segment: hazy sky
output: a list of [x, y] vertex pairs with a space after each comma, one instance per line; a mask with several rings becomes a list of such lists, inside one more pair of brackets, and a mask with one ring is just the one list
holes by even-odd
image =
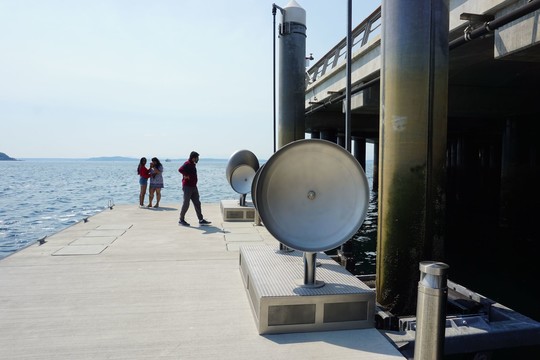
[[[238, 149], [249, 149], [261, 159], [267, 159], [273, 151], [272, 68], [272, 46], [273, 30], [272, 1], [250, 0], [225, 1], [149, 0], [0, 0], [0, 116], [1, 130], [0, 151], [16, 158], [41, 157], [66, 157], [70, 158], [106, 156], [185, 158], [192, 149], [198, 151], [202, 157], [227, 158]], [[347, 0], [296, 0], [307, 12], [307, 53], [313, 53], [316, 61], [346, 35]], [[380, 6], [380, 0], [353, 0], [353, 28]], [[289, 0], [275, 4], [285, 8]]]

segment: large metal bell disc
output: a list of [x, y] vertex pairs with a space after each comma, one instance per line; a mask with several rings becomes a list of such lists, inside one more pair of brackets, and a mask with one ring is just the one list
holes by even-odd
[[265, 164], [262, 164], [258, 170], [257, 170], [252, 182], [251, 189], [251, 198], [253, 202], [255, 208], [257, 208], [256, 194], [256, 190], [259, 177], [263, 167], [264, 167]]
[[369, 201], [369, 188], [366, 176], [361, 166], [353, 156], [340, 146], [326, 140], [309, 139], [294, 141], [284, 146], [271, 156], [259, 172], [256, 184], [255, 195], [258, 212], [268, 231], [279, 241], [290, 248], [307, 252], [315, 252], [329, 250], [339, 246], [351, 238], [358, 230], [366, 217]]
[[248, 194], [251, 190], [252, 182], [257, 170], [259, 169], [259, 163], [257, 158], [250, 150], [239, 150], [231, 155], [227, 164], [226, 173], [227, 180], [233, 189], [235, 191], [240, 194]]

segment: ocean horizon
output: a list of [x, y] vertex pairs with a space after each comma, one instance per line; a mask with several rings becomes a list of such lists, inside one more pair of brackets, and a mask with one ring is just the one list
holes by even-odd
[[[67, 157], [31, 157], [13, 158], [17, 161], [56, 161], [54, 160], [63, 161], [135, 161], [139, 162], [140, 157], [136, 158], [134, 157], [112, 156], [104, 156], [100, 157], [77, 157], [73, 158]], [[163, 158], [157, 157], [163, 162], [167, 162], [176, 161], [174, 162], [182, 161], [182, 162], [186, 160], [186, 158]], [[215, 160], [218, 161], [227, 161], [229, 158], [205, 158], [200, 160], [211, 161]], [[151, 157], [145, 157], [150, 161]], [[263, 159], [262, 161], [267, 161]]]

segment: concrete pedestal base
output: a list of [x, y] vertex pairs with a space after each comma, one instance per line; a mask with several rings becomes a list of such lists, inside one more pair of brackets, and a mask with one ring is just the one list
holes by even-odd
[[255, 215], [256, 210], [251, 202], [247, 202], [245, 206], [240, 206], [238, 200], [222, 200], [220, 204], [222, 215], [224, 221], [254, 221]]
[[267, 246], [241, 246], [240, 251], [240, 269], [253, 311], [259, 334], [324, 331], [369, 328], [374, 328], [375, 292], [329, 257], [323, 253], [318, 253], [316, 273], [316, 280], [324, 283], [323, 287], [302, 287], [304, 275], [303, 253], [298, 251], [288, 252], [280, 252], [278, 248]]

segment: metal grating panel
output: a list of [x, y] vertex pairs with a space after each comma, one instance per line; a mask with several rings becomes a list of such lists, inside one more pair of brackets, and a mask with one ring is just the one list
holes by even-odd
[[268, 307], [268, 326], [288, 325], [309, 324], [315, 324], [316, 304], [300, 304], [298, 305], [276, 305]]
[[[326, 285], [320, 288], [307, 288], [299, 287], [298, 280], [304, 278], [303, 253], [298, 251], [288, 252], [282, 252], [268, 246], [242, 246], [244, 261], [249, 263], [252, 276], [260, 280], [257, 284], [260, 296], [305, 296], [373, 293], [372, 289], [352, 275], [345, 269], [324, 253], [318, 253], [317, 262], [321, 264], [316, 270], [316, 279], [324, 281]], [[283, 275], [278, 277], [272, 276], [276, 272]]]
[[355, 321], [367, 320], [367, 312], [368, 302], [364, 301], [359, 302], [352, 302], [332, 303], [328, 303], [324, 304], [324, 323], [334, 322]]
[[242, 219], [244, 218], [244, 214], [243, 211], [227, 210], [226, 211], [226, 219]]

